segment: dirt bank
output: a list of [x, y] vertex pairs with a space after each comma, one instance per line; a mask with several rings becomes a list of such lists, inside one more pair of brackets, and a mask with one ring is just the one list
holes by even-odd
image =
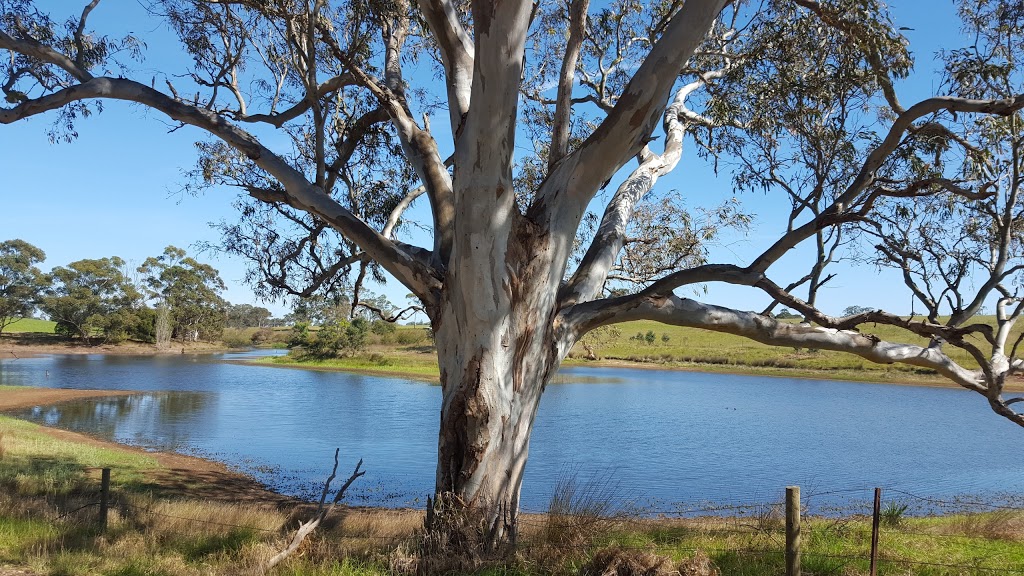
[[85, 390], [46, 388], [14, 387], [0, 388], [0, 411], [5, 411], [44, 405], [50, 405], [82, 399], [89, 398], [107, 397], [129, 395], [134, 392], [128, 391], [98, 390]]

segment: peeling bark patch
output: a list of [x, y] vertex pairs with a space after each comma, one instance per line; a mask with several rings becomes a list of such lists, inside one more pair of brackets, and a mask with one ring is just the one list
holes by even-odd
[[638, 128], [645, 124], [650, 110], [650, 103], [638, 108], [631, 116], [629, 122], [630, 127], [634, 128]]
[[517, 337], [514, 355], [513, 382], [513, 391], [518, 394], [523, 389], [524, 378], [525, 362], [529, 347], [533, 340], [535, 329], [527, 325]]
[[471, 478], [482, 461], [489, 443], [487, 426], [490, 419], [490, 412], [486, 400], [481, 394], [481, 362], [479, 356], [474, 356], [467, 364], [462, 386], [454, 392], [446, 414], [442, 415], [441, 439], [439, 458], [445, 468], [444, 482], [451, 484], [444, 489], [461, 494], [466, 482]]
[[476, 31], [478, 35], [489, 35], [491, 24], [495, 16], [497, 2], [475, 2], [473, 5], [474, 9], [473, 14]]

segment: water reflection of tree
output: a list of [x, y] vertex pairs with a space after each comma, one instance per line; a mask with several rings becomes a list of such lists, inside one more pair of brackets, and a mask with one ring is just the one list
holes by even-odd
[[112, 440], [125, 441], [155, 448], [177, 448], [187, 443], [195, 416], [203, 414], [210, 406], [210, 394], [196, 392], [155, 392], [127, 396], [77, 401], [55, 406], [34, 409], [25, 416], [49, 425], [95, 435]]

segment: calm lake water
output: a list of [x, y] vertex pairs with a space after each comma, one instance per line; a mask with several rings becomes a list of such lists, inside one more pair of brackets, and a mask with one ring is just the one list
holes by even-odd
[[[966, 391], [829, 381], [624, 369], [568, 368], [545, 393], [537, 419], [523, 490], [523, 509], [543, 510], [558, 479], [570, 474], [612, 493], [619, 502], [635, 502], [657, 512], [687, 509], [708, 503], [737, 504], [779, 501], [786, 485], [798, 485], [818, 509], [868, 500], [871, 487], [880, 486], [930, 498], [950, 499], [965, 494], [991, 499], [1024, 492], [1024, 431], [992, 414], [981, 397]], [[143, 391], [140, 395], [39, 407], [16, 414], [27, 419], [153, 449], [170, 449], [220, 460], [285, 493], [310, 496], [328, 474], [335, 447], [340, 447], [345, 475], [361, 457], [368, 474], [356, 486], [355, 503], [400, 506], [420, 504], [433, 487], [440, 400], [439, 387], [397, 378], [255, 366], [224, 361], [268, 354], [261, 351], [236, 354], [156, 357], [60, 356], [0, 360], [0, 384]]]

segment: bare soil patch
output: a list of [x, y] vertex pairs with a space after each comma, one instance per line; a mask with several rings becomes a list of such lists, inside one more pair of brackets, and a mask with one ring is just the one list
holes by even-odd
[[97, 398], [129, 395], [135, 393], [131, 391], [97, 390], [88, 390], [24, 387], [26, 388], [0, 390], [0, 411], [13, 410], [38, 406], [55, 404], [89, 398]]

